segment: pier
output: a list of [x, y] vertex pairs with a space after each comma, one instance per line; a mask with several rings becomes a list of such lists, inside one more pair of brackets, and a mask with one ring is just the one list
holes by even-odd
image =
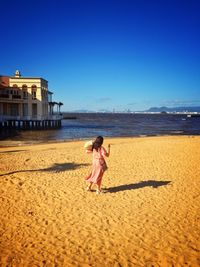
[[7, 129], [12, 130], [10, 129], [28, 130], [43, 130], [56, 129], [61, 128], [62, 124], [61, 123], [61, 119], [57, 120], [10, 120], [0, 121], [0, 129]]

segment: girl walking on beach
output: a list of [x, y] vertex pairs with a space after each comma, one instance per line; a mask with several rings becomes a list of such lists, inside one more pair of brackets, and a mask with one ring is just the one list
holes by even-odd
[[109, 157], [110, 153], [110, 143], [108, 146], [108, 153], [106, 150], [102, 145], [103, 143], [103, 137], [99, 135], [93, 143], [91, 149], [87, 149], [86, 152], [88, 153], [92, 153], [93, 155], [93, 160], [92, 171], [88, 177], [86, 179], [87, 182], [89, 182], [89, 184], [87, 188], [88, 191], [91, 191], [93, 184], [97, 185], [97, 189], [96, 193], [99, 194], [100, 194], [101, 190], [102, 179], [105, 171], [107, 170], [107, 165], [105, 159], [105, 157]]

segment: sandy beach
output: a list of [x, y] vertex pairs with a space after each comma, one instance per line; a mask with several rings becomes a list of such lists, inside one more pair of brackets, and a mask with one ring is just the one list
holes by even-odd
[[92, 159], [90, 155], [86, 154], [83, 147], [85, 141], [79, 141], [0, 148], [0, 266], [32, 267], [37, 266], [67, 266], [118, 267], [135, 266], [139, 267], [162, 266], [200, 266], [200, 136], [166, 136], [164, 137], [120, 138], [105, 139], [104, 145], [106, 149], [111, 142], [111, 156], [106, 160], [109, 168], [103, 179], [103, 193], [99, 195], [94, 192], [87, 192], [84, 178], [90, 173]]

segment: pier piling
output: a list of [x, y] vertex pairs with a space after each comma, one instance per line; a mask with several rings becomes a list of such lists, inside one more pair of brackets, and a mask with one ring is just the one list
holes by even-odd
[[8, 120], [6, 121], [0, 121], [0, 129], [7, 129], [12, 130], [10, 129], [27, 130], [41, 130], [54, 129], [61, 128], [62, 124], [61, 125], [61, 120]]

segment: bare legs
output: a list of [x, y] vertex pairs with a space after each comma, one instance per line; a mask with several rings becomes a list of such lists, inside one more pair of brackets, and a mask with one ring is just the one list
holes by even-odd
[[89, 185], [88, 185], [86, 190], [88, 191], [92, 191], [91, 190], [93, 183], [91, 182], [90, 181]]
[[[92, 189], [93, 184], [94, 183], [90, 182], [86, 189], [87, 191], [91, 191]], [[100, 194], [101, 190], [101, 184], [97, 184], [97, 187], [96, 194]]]
[[99, 183], [97, 186], [96, 194], [100, 194], [101, 192], [101, 185]]
[[[89, 184], [86, 189], [87, 191], [91, 191], [94, 184], [95, 185], [97, 186], [96, 194], [100, 194], [101, 192], [101, 185], [104, 172], [103, 170], [98, 178], [97, 183], [91, 182], [89, 182]], [[92, 175], [88, 176], [88, 178], [92, 177], [90, 176]]]

